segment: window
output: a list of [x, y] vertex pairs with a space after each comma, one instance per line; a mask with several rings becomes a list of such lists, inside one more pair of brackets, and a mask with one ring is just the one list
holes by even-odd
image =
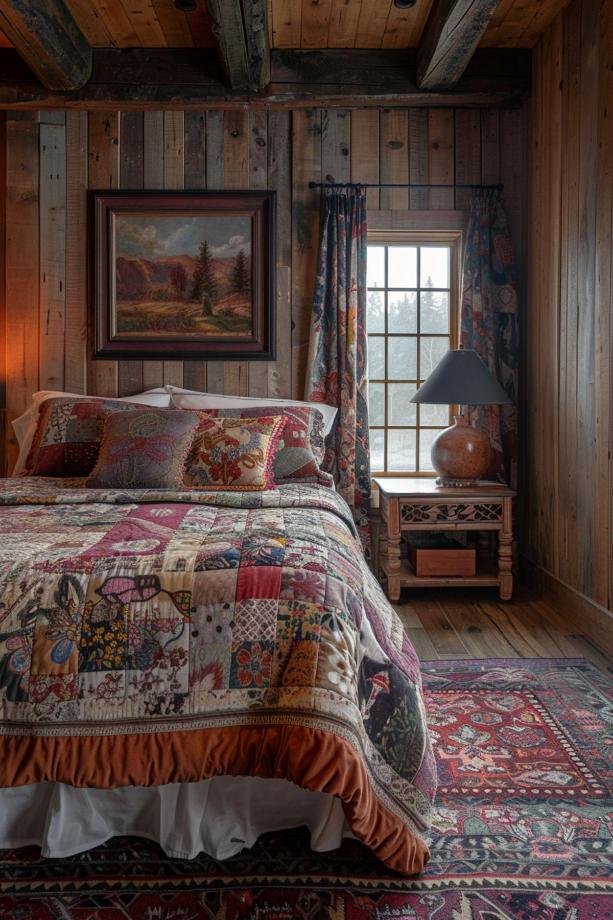
[[459, 234], [422, 234], [390, 231], [369, 234], [367, 258], [367, 323], [371, 468], [374, 473], [433, 475], [429, 449], [436, 434], [451, 423], [452, 410], [449, 406], [411, 404], [410, 399], [450, 347], [457, 346], [457, 305], [459, 281]]

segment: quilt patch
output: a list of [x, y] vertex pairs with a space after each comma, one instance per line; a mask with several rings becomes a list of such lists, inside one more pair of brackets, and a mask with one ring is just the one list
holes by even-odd
[[[316, 485], [290, 485], [262, 492], [69, 489], [59, 488], [57, 481], [32, 478], [0, 481], [0, 533], [19, 541], [20, 552], [5, 556], [0, 563], [0, 740], [6, 755], [0, 762], [0, 785], [10, 785], [13, 766], [23, 778], [22, 743], [28, 747], [28, 781], [51, 779], [99, 786], [193, 780], [219, 771], [264, 775], [279, 761], [292, 782], [347, 795], [348, 812], [378, 840], [400, 833], [402, 843], [393, 856], [402, 871], [415, 871], [427, 852], [417, 836], [427, 827], [436, 780], [423, 703], [417, 656], [361, 553], [349, 510], [337, 493]], [[339, 777], [338, 760], [355, 765]], [[160, 758], [160, 732], [169, 756]], [[62, 755], [63, 744], [82, 753]], [[49, 744], [59, 746], [57, 755], [49, 756]], [[133, 738], [140, 755], [129, 755]]]

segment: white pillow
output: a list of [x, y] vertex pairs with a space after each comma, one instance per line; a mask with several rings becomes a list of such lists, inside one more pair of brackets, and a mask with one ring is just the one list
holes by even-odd
[[328, 436], [332, 430], [338, 408], [321, 403], [275, 398], [232, 396], [187, 390], [167, 384], [167, 389], [171, 395], [172, 404], [178, 408], [195, 410], [216, 409], [253, 408], [272, 406], [300, 406], [314, 408], [320, 411], [324, 419], [324, 437]]
[[170, 395], [167, 389], [163, 387], [158, 387], [139, 394], [126, 397], [101, 397], [54, 391], [39, 391], [33, 394], [32, 401], [26, 412], [11, 422], [20, 450], [12, 475], [17, 477], [23, 468], [29, 452], [38, 422], [38, 411], [41, 404], [48, 399], [57, 397], [90, 399], [117, 399], [128, 402], [134, 402], [145, 405], [166, 408], [170, 407]]

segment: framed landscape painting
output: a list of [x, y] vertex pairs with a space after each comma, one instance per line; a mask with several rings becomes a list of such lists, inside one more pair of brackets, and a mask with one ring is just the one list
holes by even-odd
[[272, 360], [275, 354], [274, 292], [274, 192], [247, 191], [227, 192], [91, 191], [92, 228], [90, 253], [95, 340], [93, 357], [103, 359], [163, 359]]

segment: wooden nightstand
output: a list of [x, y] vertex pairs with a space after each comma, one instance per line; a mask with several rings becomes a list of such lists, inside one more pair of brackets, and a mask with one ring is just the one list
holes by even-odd
[[[512, 501], [516, 492], [501, 484], [483, 482], [472, 488], [454, 488], [438, 487], [434, 479], [374, 477], [380, 493], [380, 511], [383, 524], [380, 546], [380, 565], [387, 578], [387, 594], [390, 600], [397, 601], [402, 587], [447, 586], [498, 586], [501, 600], [509, 600], [512, 595], [513, 580], [512, 569]], [[405, 555], [401, 552], [402, 534], [410, 531], [473, 531], [498, 533], [497, 565], [479, 555], [476, 576], [437, 576], [417, 577]]]

